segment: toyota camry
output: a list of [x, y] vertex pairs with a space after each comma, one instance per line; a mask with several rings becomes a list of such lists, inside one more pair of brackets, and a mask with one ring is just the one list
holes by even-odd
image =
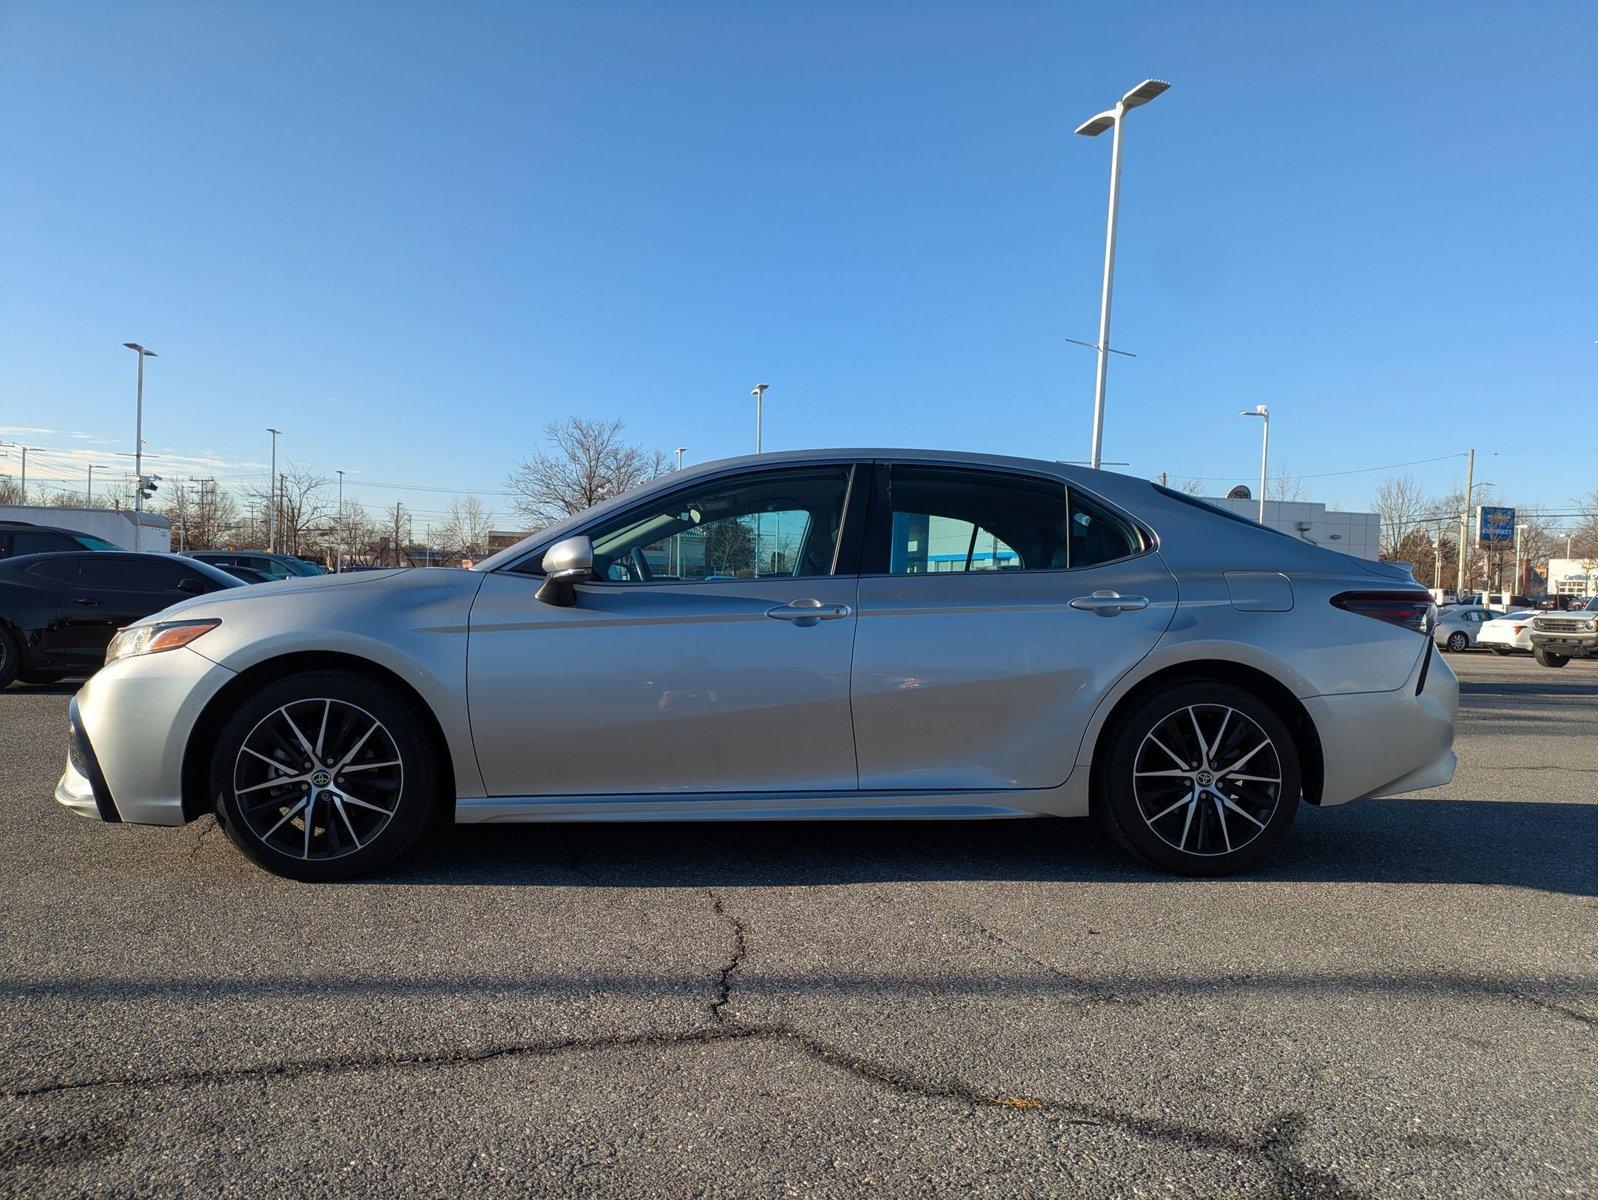
[[1250, 867], [1282, 842], [1301, 804], [1327, 806], [1441, 785], [1452, 777], [1457, 680], [1434, 648], [1432, 600], [1403, 567], [1349, 558], [1141, 479], [1049, 462], [955, 453], [862, 450], [785, 453], [722, 461], [664, 476], [558, 523], [474, 566], [321, 576], [197, 597], [124, 627], [70, 707], [70, 744], [56, 798], [70, 810], [107, 821], [177, 826], [212, 813], [238, 850], [265, 869], [303, 881], [331, 881], [373, 872], [424, 840], [438, 816], [465, 822], [1007, 818], [1095, 816], [1127, 851], [1162, 869], [1209, 876]]

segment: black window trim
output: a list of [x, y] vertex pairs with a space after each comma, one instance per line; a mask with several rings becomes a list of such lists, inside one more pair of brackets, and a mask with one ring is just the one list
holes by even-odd
[[[929, 578], [946, 574], [960, 578], [996, 577], [1011, 578], [1017, 575], [1063, 575], [1131, 562], [1156, 552], [1159, 540], [1149, 526], [1099, 494], [1063, 476], [1038, 471], [929, 459], [876, 459], [870, 510], [871, 529], [866, 546], [862, 548], [860, 578], [865, 579], [887, 578], [894, 579]], [[885, 569], [890, 553], [892, 512], [891, 495], [891, 473], [894, 466], [946, 469], [988, 475], [1003, 475], [1058, 485], [1065, 489], [1068, 518], [1070, 511], [1070, 496], [1074, 492], [1090, 499], [1132, 528], [1143, 543], [1139, 552], [1085, 566], [1056, 567], [1017, 571], [930, 572], [922, 574], [897, 574]], [[865, 570], [873, 556], [882, 569]]]
[[[822, 576], [804, 576], [796, 578], [858, 578], [861, 553], [865, 539], [865, 515], [860, 509], [869, 503], [873, 489], [866, 489], [864, 497], [857, 497], [856, 481], [873, 462], [846, 456], [752, 466], [745, 464], [700, 476], [678, 489], [663, 489], [642, 497], [634, 504], [548, 540], [538, 542], [522, 556], [493, 570], [493, 574], [511, 574], [536, 579], [542, 578], [541, 561], [548, 548], [570, 537], [591, 536], [596, 525], [630, 517], [666, 500], [679, 491], [696, 491], [704, 486], [742, 477], [842, 466], [848, 468], [845, 495], [845, 514], [829, 574]], [[759, 580], [663, 580], [645, 586], [676, 586], [698, 588], [736, 583], [745, 584]], [[637, 582], [594, 579], [582, 582], [581, 587], [638, 588]], [[768, 577], [774, 580], [796, 577], [779, 575]], [[853, 570], [847, 569], [852, 558]]]

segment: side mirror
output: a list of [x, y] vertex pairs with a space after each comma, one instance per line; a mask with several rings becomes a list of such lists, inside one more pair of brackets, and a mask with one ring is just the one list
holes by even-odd
[[178, 582], [176, 590], [193, 595], [199, 595], [204, 594], [209, 590], [200, 580], [190, 577], [185, 577]]
[[539, 601], [560, 607], [572, 606], [575, 601], [574, 585], [593, 577], [593, 549], [591, 540], [586, 536], [580, 535], [562, 540], [549, 548], [542, 559], [545, 580], [536, 594]]

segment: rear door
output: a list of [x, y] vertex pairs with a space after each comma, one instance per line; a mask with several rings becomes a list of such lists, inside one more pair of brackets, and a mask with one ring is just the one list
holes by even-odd
[[1059, 479], [1014, 472], [920, 463], [879, 464], [859, 595], [859, 617], [851, 692], [861, 789], [903, 790], [1051, 788], [1068, 778], [1091, 713], [1108, 687], [1150, 651], [1174, 617], [1176, 583], [1136, 524], [1091, 496], [1070, 492]]

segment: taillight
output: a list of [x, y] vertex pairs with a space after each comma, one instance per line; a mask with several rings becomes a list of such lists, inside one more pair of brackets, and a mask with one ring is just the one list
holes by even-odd
[[1342, 593], [1332, 598], [1333, 605], [1345, 611], [1399, 625], [1422, 634], [1428, 634], [1434, 629], [1436, 609], [1429, 596], [1408, 591], [1360, 591]]

